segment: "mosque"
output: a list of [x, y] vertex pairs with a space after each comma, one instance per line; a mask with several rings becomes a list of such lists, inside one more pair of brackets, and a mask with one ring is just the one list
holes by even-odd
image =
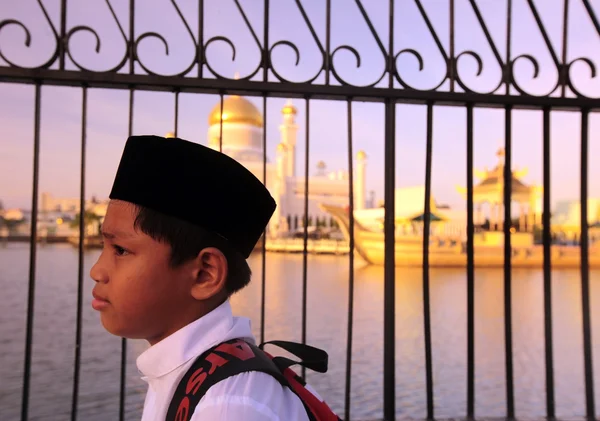
[[[305, 170], [297, 162], [297, 138], [298, 126], [296, 121], [297, 109], [288, 101], [281, 111], [280, 138], [275, 152], [276, 156], [275, 163], [270, 160], [267, 152], [266, 173], [266, 186], [277, 203], [277, 208], [267, 228], [268, 235], [273, 238], [287, 236], [302, 228], [304, 214]], [[222, 108], [220, 102], [216, 104], [209, 115], [207, 139], [209, 147], [221, 151], [241, 163], [259, 179], [263, 181], [263, 116], [253, 103], [241, 96], [232, 95], [224, 98]], [[320, 209], [319, 204], [323, 203], [346, 207], [349, 203], [349, 175], [347, 171], [328, 171], [324, 161], [319, 161], [313, 174], [308, 176], [308, 227], [333, 226], [333, 221], [329, 214]], [[367, 207], [366, 192], [366, 171], [367, 157], [364, 151], [359, 151], [356, 157], [354, 180], [354, 199], [355, 209], [360, 210]]]

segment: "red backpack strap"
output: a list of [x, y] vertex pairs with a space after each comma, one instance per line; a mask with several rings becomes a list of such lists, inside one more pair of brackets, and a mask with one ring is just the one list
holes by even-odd
[[303, 379], [290, 369], [288, 368], [284, 374], [286, 378], [289, 382], [292, 388], [300, 398], [308, 409], [308, 412], [314, 414], [315, 419], [319, 421], [342, 421], [340, 417], [334, 413], [326, 403], [318, 398], [306, 388], [306, 384]]
[[[175, 391], [167, 412], [166, 421], [189, 421], [196, 407], [209, 388], [228, 377], [247, 372], [256, 371], [266, 373], [273, 377], [283, 386], [288, 388], [297, 394], [279, 368], [263, 350], [240, 339], [235, 339], [221, 344], [210, 349], [198, 357], [182, 378]], [[299, 396], [305, 407], [310, 421], [316, 421], [303, 399]]]
[[341, 418], [333, 412], [327, 404], [316, 396], [306, 388], [306, 383], [303, 378], [297, 375], [290, 367], [293, 365], [300, 365], [315, 371], [322, 373], [326, 373], [328, 369], [328, 354], [322, 350], [308, 345], [291, 342], [281, 341], [271, 341], [260, 345], [261, 350], [267, 344], [278, 346], [297, 357], [301, 360], [296, 361], [283, 357], [271, 357], [273, 361], [283, 373], [291, 388], [299, 397], [302, 401], [307, 409], [307, 413], [312, 414], [315, 420], [322, 421], [341, 421]]

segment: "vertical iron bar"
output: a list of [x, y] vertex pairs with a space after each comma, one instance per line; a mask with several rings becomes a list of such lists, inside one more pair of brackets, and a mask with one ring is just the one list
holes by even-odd
[[[389, 421], [396, 420], [395, 411], [395, 106], [395, 101], [388, 98], [385, 102], [385, 122], [384, 195], [385, 210], [384, 219], [384, 394], [383, 398], [384, 412], [384, 420]], [[393, 88], [394, 84], [394, 0], [389, 0], [389, 48], [386, 63], [389, 74], [389, 88]]]
[[73, 391], [72, 401], [71, 420], [77, 421], [77, 413], [81, 358], [82, 314], [82, 296], [84, 272], [84, 261], [83, 257], [84, 251], [85, 227], [85, 187], [86, 155], [87, 119], [87, 87], [83, 86], [82, 111], [81, 151], [80, 174], [80, 209], [79, 232], [78, 265], [77, 307], [76, 322], [76, 334]]
[[[120, 394], [119, 417], [119, 421], [125, 421], [125, 410], [126, 388], [126, 372], [127, 350], [127, 340], [124, 338], [122, 338], [121, 345], [121, 361], [120, 384]], [[128, 132], [128, 136], [132, 136], [133, 132], [133, 119], [134, 97], [134, 90], [135, 89], [131, 88], [129, 98], [129, 111]]]
[[66, 43], [66, 30], [67, 8], [67, 0], [61, 0], [61, 5], [60, 38], [58, 41], [59, 55], [59, 70], [65, 70], [65, 63], [66, 51], [68, 47]]
[[220, 94], [220, 109], [219, 130], [219, 152], [223, 153], [222, 152], [223, 136], [223, 120], [224, 100], [224, 95], [222, 91]]
[[[545, 330], [546, 385], [546, 398], [547, 418], [551, 419], [555, 418], [554, 383], [553, 354], [552, 307], [551, 259], [551, 224], [550, 219], [551, 207], [550, 184], [551, 180], [550, 139], [550, 108], [544, 108], [543, 113], [543, 211], [542, 219], [543, 227], [544, 266], [544, 308]], [[528, 227], [529, 231], [533, 232], [533, 227]]]
[[199, 0], [198, 27], [198, 78], [202, 80], [203, 76], [204, 50], [204, 39], [203, 35], [204, 23], [204, 0]]
[[135, 74], [135, 59], [136, 61], [135, 49], [135, 0], [129, 0], [129, 16], [130, 20], [128, 50], [129, 48], [129, 70], [130, 74]]
[[348, 134], [348, 157], [349, 179], [349, 284], [348, 307], [347, 347], [346, 362], [346, 378], [345, 401], [345, 420], [350, 421], [351, 391], [352, 346], [353, 342], [353, 327], [354, 293], [354, 201], [353, 152], [352, 119], [352, 101], [349, 97], [347, 104]]
[[467, 419], [474, 419], [475, 395], [475, 327], [474, 304], [474, 219], [473, 187], [474, 183], [473, 177], [474, 173], [473, 164], [473, 151], [474, 147], [473, 140], [473, 104], [467, 104]]
[[589, 110], [585, 109], [581, 111], [581, 181], [580, 185], [581, 193], [581, 213], [580, 218], [581, 232], [580, 236], [581, 246], [582, 311], [583, 327], [584, 357], [586, 399], [586, 415], [588, 419], [595, 419], [595, 412], [592, 353], [592, 345], [590, 311], [589, 264], [588, 217], [588, 160]]
[[[261, 322], [260, 331], [261, 343], [265, 343], [265, 338], [266, 294], [266, 252], [267, 232], [266, 228], [263, 233], [263, 237], [261, 263], [262, 267], [261, 286]], [[263, 56], [264, 73], [263, 78], [264, 82], [268, 82], [270, 64], [269, 49], [269, 0], [265, 0], [264, 7], [264, 20], [263, 35], [264, 39]], [[267, 168], [266, 164], [267, 158], [267, 99], [266, 92], [263, 96], [263, 183], [267, 186]]]
[[330, 85], [330, 70], [331, 62], [330, 64], [331, 57], [330, 53], [331, 45], [331, 0], [326, 0], [326, 49], [325, 54], [326, 54], [324, 63], [325, 69], [325, 85]]
[[455, 87], [455, 74], [456, 70], [455, 61], [455, 9], [454, 0], [450, 0], [449, 5], [449, 33], [450, 45], [449, 58], [448, 71], [450, 82], [450, 91], [454, 93]]
[[[260, 331], [261, 343], [265, 343], [265, 322], [266, 290], [266, 252], [267, 230], [265, 229], [263, 233], [262, 254], [261, 259], [262, 257], [261, 298], [261, 322]], [[266, 95], [263, 98], [263, 181], [265, 186], [267, 186], [267, 166], [266, 164], [267, 158], [267, 100]]]
[[[394, 0], [389, 0], [389, 47], [388, 56], [386, 59], [386, 63], [387, 69], [389, 73], [389, 88], [393, 88], [394, 84], [394, 53]], [[395, 108], [394, 109], [394, 119], [395, 117]], [[386, 111], [386, 119], [387, 117], [387, 109]], [[395, 103], [393, 103], [394, 107], [395, 107]], [[387, 135], [386, 140], [387, 142]], [[395, 121], [394, 124], [395, 127]]]
[[[308, 254], [307, 250], [308, 240], [308, 205], [309, 183], [309, 145], [310, 123], [310, 101], [309, 97], [305, 97], [305, 112], [305, 134], [306, 138], [305, 143], [305, 159], [304, 206], [304, 221], [303, 244], [303, 267], [302, 280], [303, 284], [302, 293], [302, 344], [306, 344], [307, 328], [307, 323], [306, 319], [307, 311], [307, 276]], [[302, 377], [305, 378], [306, 374], [305, 366], [302, 366]]]
[[25, 353], [24, 364], [22, 406], [21, 421], [27, 421], [28, 417], [28, 410], [31, 368], [33, 333], [33, 328], [35, 301], [35, 280], [37, 248], [38, 197], [39, 177], [40, 130], [41, 120], [41, 85], [36, 82], [35, 89], [34, 139], [33, 176], [31, 226], [29, 268], [28, 296]]
[[132, 136], [133, 134], [133, 118], [134, 98], [134, 92], [135, 92], [133, 88], [130, 88], [129, 105], [129, 110], [128, 131], [128, 136]]
[[504, 174], [504, 222], [503, 226], [504, 236], [504, 301], [505, 323], [506, 394], [507, 406], [507, 418], [514, 419], [515, 415], [514, 404], [514, 399], [512, 337], [512, 288], [511, 281], [512, 277], [511, 262], [512, 253], [511, 240], [511, 213], [512, 179], [511, 163], [512, 157], [512, 106], [507, 105], [505, 109], [505, 151]]
[[423, 304], [425, 352], [426, 374], [427, 410], [427, 419], [431, 420], [434, 419], [433, 374], [432, 363], [431, 326], [430, 317], [430, 296], [429, 263], [430, 224], [431, 210], [431, 184], [432, 162], [433, 113], [433, 105], [430, 101], [427, 105], [426, 161], [425, 182], [425, 192], [423, 236]]
[[263, 55], [263, 62], [264, 70], [263, 81], [268, 83], [268, 76], [269, 76], [268, 72], [270, 68], [269, 45], [269, 0], [265, 0], [264, 7], [264, 26], [263, 30], [264, 38], [264, 45], [262, 53]]
[[384, 420], [389, 421], [395, 420], [395, 102], [391, 99], [385, 99], [385, 135], [384, 200], [385, 205], [384, 230], [384, 329]]
[[507, 13], [506, 46], [506, 61], [504, 71], [504, 75], [506, 87], [505, 95], [510, 95], [510, 89], [513, 79], [511, 61], [511, 50], [512, 28], [512, 0], [507, 0]]
[[567, 56], [568, 34], [568, 22], [569, 0], [564, 0], [563, 19], [563, 34], [562, 39], [563, 43], [562, 54], [562, 60], [560, 72], [561, 72], [560, 76], [561, 90], [561, 96], [564, 97], [566, 92], [567, 82], [568, 77]]
[[175, 105], [174, 126], [174, 137], [178, 138], [178, 130], [179, 110], [179, 96], [180, 92], [178, 89], [175, 93]]

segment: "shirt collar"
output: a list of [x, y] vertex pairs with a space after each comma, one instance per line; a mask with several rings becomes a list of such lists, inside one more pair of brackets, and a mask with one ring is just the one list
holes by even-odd
[[187, 362], [191, 359], [200, 355], [205, 351], [223, 341], [223, 339], [232, 328], [234, 323], [231, 306], [227, 299], [225, 302], [209, 313], [182, 328], [166, 338], [147, 349], [137, 359], [137, 366], [142, 375], [149, 378], [155, 378], [163, 376], [171, 372]]

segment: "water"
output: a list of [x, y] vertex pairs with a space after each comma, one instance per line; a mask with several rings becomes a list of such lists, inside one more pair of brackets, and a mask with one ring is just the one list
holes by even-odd
[[[38, 246], [32, 369], [29, 415], [31, 420], [67, 420], [70, 416], [73, 388], [78, 250], [68, 245]], [[465, 270], [433, 269], [431, 273], [431, 308], [435, 409], [436, 417], [464, 417], [466, 413], [466, 276]], [[330, 352], [330, 371], [326, 374], [308, 373], [308, 379], [338, 413], [342, 414], [344, 405], [348, 292], [348, 257], [308, 256], [308, 342]], [[352, 367], [352, 420], [383, 418], [383, 267], [364, 266], [358, 260], [355, 275], [355, 307]], [[541, 270], [513, 270], [513, 331], [516, 411], [518, 417], [540, 417], [545, 415], [545, 370], [543, 312], [543, 283]], [[27, 244], [0, 245], [0, 290], [3, 294], [0, 309], [0, 419], [19, 419], [22, 393], [29, 257]], [[105, 332], [101, 326], [98, 314], [90, 308], [93, 283], [87, 276], [100, 251], [88, 251], [84, 255], [83, 326], [82, 362], [78, 407], [79, 420], [118, 420], [120, 377], [121, 340]], [[477, 270], [475, 292], [476, 344], [476, 416], [481, 417], [501, 417], [505, 415], [503, 279], [502, 270]], [[396, 278], [396, 403], [398, 417], [424, 418], [426, 414], [422, 289], [422, 274], [420, 270], [398, 268]], [[580, 275], [577, 270], [553, 271], [553, 304], [556, 398], [557, 416], [577, 417], [585, 415]], [[267, 258], [266, 339], [301, 340], [302, 255], [269, 254]], [[146, 383], [140, 380], [134, 360], [147, 346], [143, 341], [127, 341], [126, 420], [140, 419]], [[251, 285], [232, 299], [234, 313], [252, 318], [254, 334], [260, 335], [261, 255], [253, 255], [250, 260], [255, 276]], [[595, 362], [595, 378], [600, 378], [600, 325], [597, 310], [600, 299], [600, 271], [591, 271], [592, 332]], [[600, 403], [600, 386], [596, 384], [596, 401]]]

